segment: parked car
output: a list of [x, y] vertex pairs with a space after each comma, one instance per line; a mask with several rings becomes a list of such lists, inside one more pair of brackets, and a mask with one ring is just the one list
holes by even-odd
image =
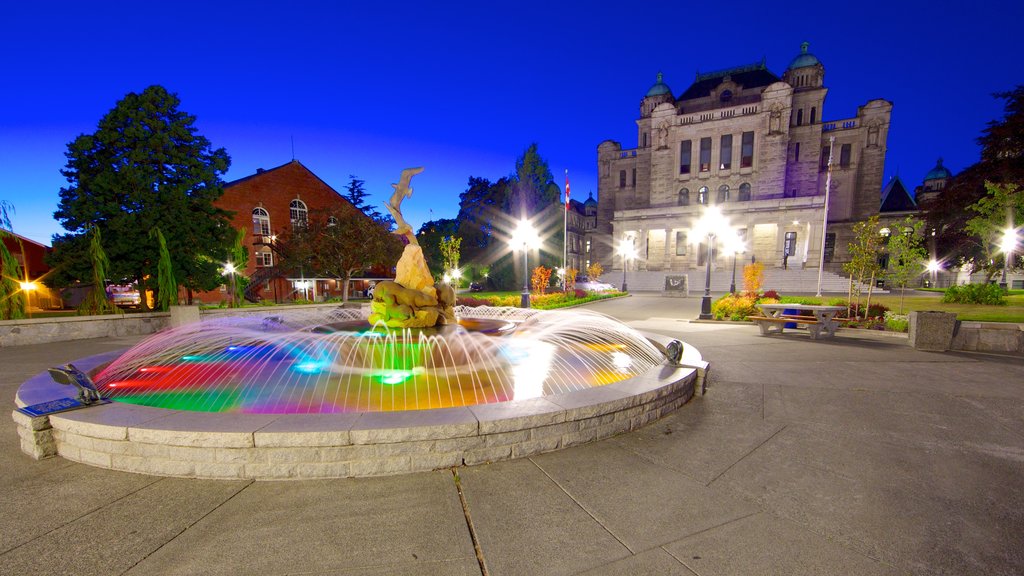
[[577, 276], [574, 288], [586, 291], [595, 291], [599, 292], [604, 291], [611, 291], [616, 289], [613, 285], [603, 282], [590, 280], [587, 276]]
[[483, 285], [479, 283], [474, 282], [469, 284], [469, 291], [472, 292], [480, 292], [484, 291], [484, 289]]

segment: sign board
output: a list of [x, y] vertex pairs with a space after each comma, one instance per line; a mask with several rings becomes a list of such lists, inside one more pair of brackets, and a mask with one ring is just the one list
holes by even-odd
[[666, 275], [663, 293], [663, 296], [676, 297], [688, 297], [688, 276], [684, 274], [685, 275]]
[[38, 417], [82, 408], [110, 403], [110, 400], [103, 399], [91, 404], [84, 404], [76, 399], [72, 398], [63, 398], [55, 400], [31, 405], [16, 409], [18, 411], [30, 417]]

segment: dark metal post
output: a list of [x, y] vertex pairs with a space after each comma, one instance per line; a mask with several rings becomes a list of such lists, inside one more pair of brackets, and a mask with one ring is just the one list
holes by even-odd
[[627, 255], [624, 251], [622, 255], [623, 261], [623, 269], [622, 292], [626, 292], [628, 288], [627, 287], [626, 273], [627, 269]]
[[713, 319], [711, 311], [710, 281], [711, 273], [711, 268], [712, 246], [714, 238], [714, 234], [710, 233], [707, 236], [708, 240], [706, 248], [706, 274], [705, 291], [701, 305], [701, 312], [698, 319], [706, 320]]
[[736, 262], [738, 255], [738, 253], [734, 251], [734, 255], [732, 271], [732, 278], [730, 288], [730, 293], [736, 294]]
[[528, 263], [528, 245], [524, 242], [522, 249], [523, 249], [524, 261], [524, 279], [523, 290], [521, 296], [521, 308], [530, 308], [529, 276]]

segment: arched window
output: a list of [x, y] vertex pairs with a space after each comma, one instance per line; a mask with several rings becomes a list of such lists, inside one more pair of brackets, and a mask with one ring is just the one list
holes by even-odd
[[252, 210], [253, 230], [254, 235], [265, 236], [271, 235], [270, 221], [268, 212], [263, 207], [257, 207]]
[[329, 216], [327, 219], [327, 225], [330, 226], [336, 226], [338, 223], [338, 219], [334, 216]]
[[811, 109], [810, 116], [810, 124], [815, 124], [816, 120], [816, 107], [812, 107]]
[[722, 185], [718, 190], [717, 199], [717, 203], [721, 204], [729, 201], [729, 194], [730, 190], [728, 185]]
[[305, 227], [307, 223], [307, 217], [308, 211], [305, 203], [299, 199], [291, 200], [290, 207], [290, 217], [293, 228], [300, 227]]
[[738, 201], [749, 201], [751, 198], [751, 187], [749, 183], [742, 183], [739, 188], [739, 194]]
[[678, 193], [677, 205], [682, 206], [687, 206], [690, 204], [689, 191], [687, 188], [681, 188]]
[[799, 109], [797, 112], [797, 116], [796, 125], [800, 127], [803, 123], [803, 109]]
[[697, 197], [698, 204], [707, 205], [709, 201], [708, 197], [709, 193], [708, 187], [702, 186], [698, 192], [698, 199]]
[[733, 94], [730, 90], [724, 90], [720, 95], [720, 101], [723, 103], [727, 103], [731, 101]]

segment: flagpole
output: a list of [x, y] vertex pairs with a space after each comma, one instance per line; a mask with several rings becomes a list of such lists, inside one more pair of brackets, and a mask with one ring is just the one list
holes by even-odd
[[821, 287], [825, 256], [825, 245], [827, 225], [828, 220], [829, 194], [831, 185], [833, 154], [835, 142], [834, 134], [830, 139], [829, 155], [827, 167], [822, 228], [822, 233], [818, 275], [817, 289], [816, 296], [821, 298], [822, 294]]
[[565, 173], [566, 180], [565, 191], [565, 203], [563, 217], [563, 246], [562, 275], [563, 291], [565, 291], [567, 287], [566, 281], [567, 265], [567, 245], [568, 241], [567, 226], [567, 217], [569, 206], [569, 184], [568, 171], [566, 168]]

